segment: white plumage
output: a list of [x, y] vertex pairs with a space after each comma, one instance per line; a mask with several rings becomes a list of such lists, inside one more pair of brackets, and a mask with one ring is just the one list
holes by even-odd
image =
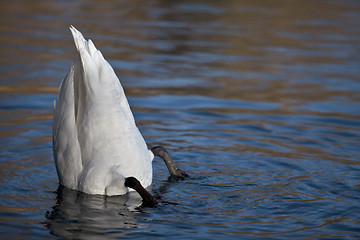
[[152, 181], [152, 160], [154, 156], [152, 152], [148, 150], [145, 142], [135, 123], [134, 118], [120, 82], [109, 63], [104, 59], [100, 51], [96, 49], [91, 40], [86, 41], [80, 32], [71, 26], [70, 27], [79, 56], [79, 59], [74, 62], [69, 72], [60, 85], [58, 101], [54, 105], [53, 136], [53, 148], [56, 167], [60, 182], [63, 186], [90, 194], [115, 195], [121, 195], [126, 193], [127, 189], [124, 185], [125, 178], [132, 176], [138, 179], [143, 187], [149, 186]]

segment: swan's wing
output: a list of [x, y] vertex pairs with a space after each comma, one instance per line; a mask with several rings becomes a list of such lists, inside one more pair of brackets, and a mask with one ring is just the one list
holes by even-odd
[[74, 74], [76, 69], [80, 67], [80, 63], [74, 63], [66, 77], [63, 80], [60, 86], [58, 101], [54, 105], [53, 134], [53, 148], [56, 167], [59, 178], [61, 184], [69, 188], [77, 189], [78, 185], [78, 180], [82, 170], [80, 146], [78, 141], [77, 128], [75, 123], [74, 96]]
[[75, 68], [74, 87], [74, 107], [78, 138], [80, 146], [82, 162], [84, 167], [81, 179], [85, 186], [87, 179], [91, 179], [92, 184], [91, 189], [97, 188], [93, 185], [103, 181], [102, 176], [91, 169], [104, 169], [116, 166], [127, 176], [135, 176], [145, 187], [151, 184], [152, 175], [151, 156], [148, 151], [146, 144], [141, 134], [135, 124], [135, 121], [121, 84], [110, 64], [106, 61], [99, 50], [97, 50], [91, 40], [86, 41], [80, 32], [73, 27], [70, 27], [79, 55], [80, 68]]

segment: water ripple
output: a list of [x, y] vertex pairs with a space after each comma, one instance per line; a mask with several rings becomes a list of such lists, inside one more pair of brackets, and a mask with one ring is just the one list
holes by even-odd
[[[166, 238], [219, 239], [355, 239], [359, 238], [360, 155], [359, 74], [359, 19], [360, 5], [355, 1], [285, 1], [264, 3], [236, 1], [97, 1], [32, 1], [20, 0], [0, 3], [1, 36], [0, 103], [0, 217], [1, 239], [27, 238], [132, 239]], [[149, 145], [164, 145], [183, 169], [191, 176], [182, 182], [169, 179], [166, 167], [158, 158], [154, 159], [154, 179], [151, 191], [167, 201], [154, 209], [138, 208], [142, 200], [135, 194], [115, 197], [91, 196], [59, 187], [52, 155], [51, 129], [53, 101], [58, 93], [58, 86], [74, 59], [75, 49], [67, 26], [71, 24], [79, 28], [87, 37], [91, 38], [109, 61], [120, 78], [135, 116], [138, 126]]]

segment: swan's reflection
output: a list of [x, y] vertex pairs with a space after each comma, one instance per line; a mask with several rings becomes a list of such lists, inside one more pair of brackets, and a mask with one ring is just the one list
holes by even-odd
[[127, 195], [112, 197], [97, 195], [89, 195], [63, 187], [59, 187], [57, 191], [57, 201], [52, 211], [46, 214], [46, 225], [51, 229], [51, 233], [62, 238], [84, 238], [88, 239], [92, 237], [99, 238], [100, 233], [102, 237], [107, 236], [118, 238], [126, 234], [125, 228], [139, 228], [137, 213], [142, 202], [141, 198], [134, 192]]

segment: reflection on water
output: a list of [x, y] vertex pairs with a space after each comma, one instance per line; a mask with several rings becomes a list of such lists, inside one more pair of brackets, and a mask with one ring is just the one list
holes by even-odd
[[[127, 196], [111, 197], [96, 195], [89, 195], [68, 189], [64, 188], [58, 188], [58, 199], [52, 211], [47, 213], [47, 220], [45, 223], [48, 228], [51, 229], [51, 233], [55, 235], [70, 239], [78, 238], [95, 239], [99, 239], [99, 233], [103, 234], [109, 237], [113, 237], [120, 238], [126, 236], [126, 231], [121, 231], [122, 228], [137, 228], [137, 217], [136, 212], [132, 212], [129, 207], [126, 206], [126, 200]], [[141, 204], [141, 199], [137, 199], [139, 204]]]
[[[360, 154], [360, 67], [359, 42], [360, 4], [356, 1], [273, 1], [265, 2], [243, 1], [160, 1], [68, 1], [20, 0], [0, 3], [0, 145], [0, 230], [1, 239], [54, 237], [87, 239], [112, 238], [139, 238], [160, 237], [213, 239], [224, 238], [308, 239], [343, 238], [359, 238]], [[165, 201], [177, 203], [139, 211], [137, 195], [114, 197], [90, 196], [66, 189], [56, 192], [58, 182], [52, 155], [51, 135], [52, 107], [59, 84], [76, 56], [70, 32], [67, 28], [72, 24], [93, 40], [115, 69], [123, 84], [138, 125], [149, 145], [163, 144], [170, 150], [174, 158], [191, 176], [186, 180], [169, 184], [167, 168], [157, 158], [154, 162], [154, 180], [152, 192], [161, 195]]]

